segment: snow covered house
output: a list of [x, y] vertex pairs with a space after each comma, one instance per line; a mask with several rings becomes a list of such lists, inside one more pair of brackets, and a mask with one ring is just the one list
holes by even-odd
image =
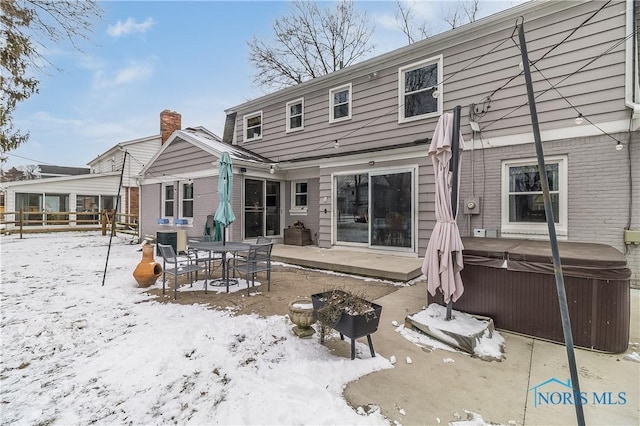
[[216, 209], [217, 159], [220, 151], [230, 150], [235, 168], [232, 204], [238, 218], [230, 229], [233, 240], [250, 240], [262, 235], [282, 241], [286, 230], [299, 220], [309, 229], [312, 242], [323, 248], [344, 247], [423, 257], [435, 222], [433, 170], [426, 152], [439, 116], [462, 106], [461, 130], [464, 138], [458, 223], [464, 235], [535, 239], [548, 239], [526, 90], [517, 25], [523, 23], [549, 180], [559, 240], [609, 244], [624, 253], [637, 281], [640, 277], [640, 245], [634, 244], [640, 228], [640, 132], [640, 91], [638, 83], [638, 39], [639, 5], [632, 0], [614, 0], [606, 2], [582, 1], [529, 2], [307, 82], [229, 108], [222, 141], [203, 141], [195, 131], [179, 131], [141, 173], [142, 233], [181, 227], [189, 235], [201, 235], [206, 215]]

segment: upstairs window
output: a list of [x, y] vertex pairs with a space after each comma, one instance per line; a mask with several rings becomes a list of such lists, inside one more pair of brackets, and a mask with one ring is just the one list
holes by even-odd
[[286, 106], [286, 131], [288, 132], [302, 130], [304, 127], [304, 99], [299, 99], [287, 103]]
[[262, 111], [246, 115], [243, 117], [244, 125], [244, 141], [247, 142], [262, 139]]
[[439, 56], [406, 66], [399, 68], [399, 122], [407, 122], [440, 115], [442, 110], [442, 56]]
[[329, 91], [329, 100], [330, 104], [329, 119], [330, 123], [351, 119], [352, 97], [352, 84], [348, 84], [334, 88]]

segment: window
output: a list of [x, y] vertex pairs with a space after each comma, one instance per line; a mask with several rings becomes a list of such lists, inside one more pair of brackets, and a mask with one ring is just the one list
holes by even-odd
[[440, 115], [442, 108], [442, 55], [413, 64], [399, 68], [399, 122], [407, 122]]
[[[100, 210], [115, 210], [117, 202], [117, 197], [115, 196], [102, 195], [100, 198], [101, 205]], [[120, 207], [119, 203], [118, 206]]]
[[259, 112], [251, 114], [246, 115], [243, 117], [244, 125], [244, 140], [245, 142], [262, 139], [262, 111]]
[[25, 214], [24, 218], [26, 226], [33, 226], [42, 225], [43, 216], [39, 213], [43, 211], [43, 194], [27, 193], [15, 193], [15, 204], [16, 210], [23, 210]]
[[77, 195], [76, 200], [76, 212], [99, 212], [99, 196], [85, 195]]
[[329, 95], [330, 108], [329, 115], [329, 122], [337, 122], [350, 119], [351, 117], [351, 95], [352, 87], [350, 83], [330, 90]]
[[291, 185], [292, 185], [291, 198], [291, 207], [290, 214], [294, 215], [303, 213], [306, 214], [308, 207], [308, 181], [293, 181]]
[[[548, 234], [541, 179], [536, 159], [503, 161], [502, 190], [502, 232], [507, 234], [544, 235]], [[545, 165], [555, 225], [558, 235], [567, 236], [567, 157], [551, 157], [545, 159]]]
[[181, 217], [186, 218], [193, 218], [193, 183], [182, 183], [182, 212]]
[[174, 217], [174, 184], [168, 184], [163, 186], [163, 204], [164, 208], [163, 213], [163, 217]]
[[78, 224], [95, 223], [99, 223], [99, 202], [100, 204], [99, 196], [95, 195], [77, 195], [76, 200], [76, 212], [79, 212], [76, 216]]
[[302, 130], [304, 127], [304, 99], [299, 99], [286, 103], [286, 117], [287, 121], [286, 126], [286, 131], [288, 132]]

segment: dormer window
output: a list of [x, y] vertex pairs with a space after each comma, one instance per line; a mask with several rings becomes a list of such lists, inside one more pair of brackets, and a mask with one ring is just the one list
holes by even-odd
[[247, 142], [262, 139], [262, 111], [246, 115], [243, 117], [244, 127], [244, 142]]

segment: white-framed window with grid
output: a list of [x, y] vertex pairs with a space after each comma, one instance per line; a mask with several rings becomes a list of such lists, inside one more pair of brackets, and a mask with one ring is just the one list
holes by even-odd
[[286, 132], [290, 132], [302, 130], [304, 129], [304, 100], [305, 99], [301, 98], [296, 100], [291, 101], [286, 104]]
[[290, 214], [293, 215], [307, 214], [308, 208], [308, 181], [304, 180], [291, 181], [291, 205]]
[[352, 113], [352, 85], [350, 83], [329, 90], [329, 122], [331, 123], [343, 121], [351, 119]]
[[262, 131], [263, 119], [262, 110], [254, 113], [248, 114], [243, 116], [244, 142], [248, 142], [257, 140], [262, 139]]
[[181, 205], [180, 218], [193, 219], [194, 195], [194, 185], [192, 181], [186, 182], [181, 182]]
[[398, 80], [399, 84], [398, 93], [399, 98], [398, 119], [399, 123], [413, 121], [431, 117], [435, 117], [440, 115], [443, 109], [442, 70], [443, 57], [440, 55], [428, 59], [399, 68], [398, 73]]
[[175, 187], [174, 183], [162, 184], [162, 207], [163, 205], [162, 217], [172, 219], [175, 214], [174, 208], [175, 204]]
[[[502, 161], [502, 217], [501, 230], [502, 234], [513, 236], [523, 236], [548, 235], [548, 232], [541, 179], [541, 175], [538, 170], [537, 159], [519, 159]], [[566, 237], [568, 233], [568, 185], [567, 166], [568, 160], [566, 156], [554, 156], [545, 158], [545, 165], [554, 221], [556, 232], [559, 237]]]

